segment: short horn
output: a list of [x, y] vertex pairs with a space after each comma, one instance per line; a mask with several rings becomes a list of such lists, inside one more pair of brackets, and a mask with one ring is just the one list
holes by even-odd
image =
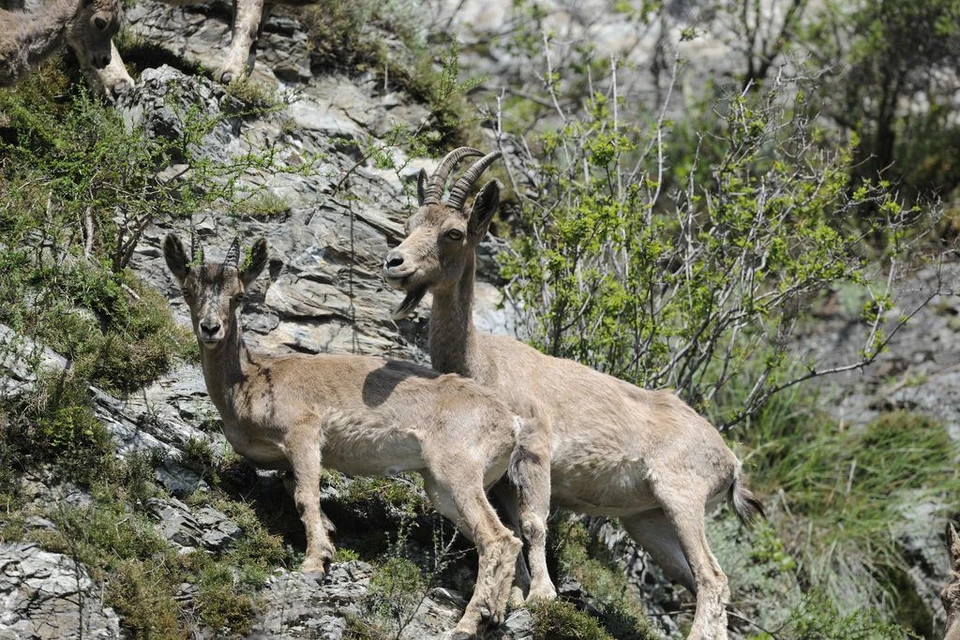
[[224, 260], [224, 263], [237, 267], [239, 263], [240, 253], [240, 239], [238, 234], [235, 238], [228, 251]]
[[447, 203], [449, 207], [460, 210], [463, 206], [466, 198], [472, 188], [485, 170], [496, 160], [501, 156], [501, 151], [494, 151], [474, 163], [455, 184], [451, 191]]
[[202, 246], [199, 245], [196, 232], [193, 224], [193, 220], [191, 218], [191, 249], [190, 260], [191, 264], [202, 264], [203, 260], [203, 251]]
[[477, 156], [482, 156], [483, 152], [473, 148], [467, 147], [461, 147], [452, 151], [445, 156], [429, 180], [424, 197], [423, 204], [440, 204], [444, 188], [446, 184], [447, 178], [455, 165], [463, 158]]

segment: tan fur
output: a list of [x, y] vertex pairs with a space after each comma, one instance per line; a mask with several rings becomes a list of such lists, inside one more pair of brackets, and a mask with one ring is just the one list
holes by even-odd
[[90, 68], [101, 69], [109, 65], [112, 59], [112, 38], [118, 31], [123, 14], [119, 0], [59, 0], [32, 12], [0, 10], [0, 86], [10, 86], [67, 44], [76, 51], [82, 65]]
[[[499, 203], [499, 186], [491, 181], [480, 191], [471, 210], [423, 203], [427, 177], [420, 174], [421, 207], [407, 223], [407, 239], [387, 256], [384, 271], [389, 283], [408, 292], [402, 310], [410, 310], [428, 289], [434, 293], [429, 336], [432, 364], [439, 371], [470, 376], [495, 391], [521, 416], [536, 418], [550, 455], [552, 496], [555, 503], [583, 514], [620, 517], [627, 532], [652, 555], [666, 573], [697, 594], [697, 608], [690, 638], [726, 638], [726, 605], [729, 595], [726, 578], [709, 548], [704, 529], [705, 509], [728, 496], [743, 520], [763, 511], [739, 479], [741, 465], [714, 427], [671, 392], [643, 390], [573, 361], [548, 356], [514, 339], [476, 332], [472, 318], [476, 250]], [[533, 582], [550, 580], [537, 574], [543, 549], [531, 544], [529, 552]]]
[[960, 640], [960, 537], [951, 523], [947, 523], [946, 538], [951, 565], [951, 577], [940, 593], [941, 600], [947, 614], [946, 629], [944, 640]]
[[[224, 55], [217, 77], [225, 85], [250, 73], [254, 65], [256, 53], [256, 45], [264, 25], [269, 16], [272, 5], [264, 0], [233, 0], [234, 18], [232, 24], [232, 35], [230, 44]], [[115, 97], [135, 84], [116, 52], [111, 63], [106, 68], [96, 68], [84, 64], [84, 72], [90, 83], [98, 90], [108, 97]], [[169, 4], [180, 5], [196, 4], [201, 0], [160, 0]]]
[[522, 544], [499, 521], [485, 495], [485, 489], [505, 474], [524, 424], [490, 392], [470, 380], [454, 375], [442, 375], [411, 363], [350, 355], [289, 355], [277, 357], [256, 356], [246, 349], [237, 320], [243, 292], [267, 263], [266, 243], [261, 239], [254, 244], [250, 267], [236, 268], [238, 250], [223, 263], [189, 266], [180, 241], [172, 234], [163, 242], [166, 262], [182, 286], [201, 349], [203, 373], [210, 397], [222, 417], [225, 435], [234, 449], [258, 467], [293, 471], [293, 495], [307, 532], [307, 548], [303, 571], [322, 575], [335, 550], [318, 500], [322, 463], [349, 475], [390, 475], [407, 471], [419, 471], [431, 502], [476, 544], [480, 558], [476, 590], [454, 632], [456, 638], [475, 634], [483, 616], [498, 624], [504, 618], [515, 559]]

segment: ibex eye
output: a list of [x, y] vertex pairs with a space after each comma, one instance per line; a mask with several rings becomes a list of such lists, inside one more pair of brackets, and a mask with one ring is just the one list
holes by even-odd
[[104, 18], [100, 17], [95, 17], [94, 20], [95, 25], [98, 29], [103, 30], [107, 27], [107, 22]]
[[462, 239], [464, 235], [463, 232], [458, 229], [451, 229], [445, 234], [449, 239], [454, 241], [458, 241]]

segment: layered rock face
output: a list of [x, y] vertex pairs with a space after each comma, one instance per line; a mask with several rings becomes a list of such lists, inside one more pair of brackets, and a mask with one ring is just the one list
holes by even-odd
[[[389, 317], [402, 296], [386, 287], [379, 273], [382, 257], [403, 238], [403, 223], [415, 203], [415, 176], [421, 168], [432, 169], [436, 159], [408, 158], [393, 150], [398, 170], [378, 169], [366, 152], [383, 141], [397, 123], [416, 129], [429, 113], [408, 96], [385, 92], [377, 79], [312, 75], [306, 34], [296, 21], [284, 16], [270, 20], [261, 40], [254, 80], [279, 87], [285, 108], [257, 119], [239, 116], [223, 86], [165, 67], [147, 70], [117, 106], [125, 118], [158, 136], [175, 137], [182, 134], [180, 113], [189, 105], [220, 122], [196, 151], [217, 160], [271, 147], [280, 166], [292, 170], [315, 163], [306, 173], [250, 172], [243, 180], [284, 202], [283, 211], [267, 216], [243, 209], [195, 211], [190, 220], [164, 221], [146, 230], [130, 262], [134, 272], [168, 298], [180, 323], [189, 324], [186, 308], [159, 248], [166, 233], [195, 234], [211, 255], [222, 255], [236, 235], [248, 241], [262, 234], [270, 244], [269, 276], [258, 279], [248, 297], [242, 321], [250, 348], [267, 352], [354, 353], [392, 356], [427, 363], [425, 315], [395, 324]], [[233, 545], [241, 529], [226, 513], [209, 506], [191, 507], [185, 497], [210, 489], [204, 477], [180, 463], [190, 442], [204, 442], [216, 453], [229, 450], [221, 434], [200, 428], [214, 414], [198, 367], [184, 363], [142, 391], [122, 400], [93, 389], [97, 415], [110, 431], [120, 457], [156, 452], [155, 480], [170, 495], [146, 505], [160, 535], [179, 553], [219, 553]], [[44, 552], [37, 545], [16, 542], [0, 544], [0, 638], [120, 637], [120, 619], [102, 603], [103, 586], [68, 556]], [[853, 390], [834, 406], [839, 418], [865, 419], [885, 402], [930, 409], [960, 434], [955, 386], [957, 352], [947, 345], [954, 334], [952, 312], [922, 314], [868, 376], [844, 381]], [[321, 585], [288, 570], [278, 570], [263, 587], [263, 602], [250, 637], [342, 638], [369, 589], [371, 565], [355, 560], [335, 564]], [[132, 32], [212, 68], [229, 37], [228, 6], [219, 2], [193, 9], [140, 1], [127, 14]], [[680, 596], [615, 528], [597, 525], [595, 533], [613, 547], [645, 596], [644, 604], [667, 635], [679, 633], [672, 614]], [[911, 574], [932, 601], [943, 579], [942, 566], [931, 550], [938, 550], [935, 504], [905, 506], [904, 544], [917, 548], [918, 561]], [[610, 46], [655, 45], [658, 32], [632, 33], [625, 25], [587, 20], [604, 14], [588, 3], [557, 7], [550, 19], [576, 36], [598, 38]], [[463, 601], [453, 589], [437, 588], [426, 594], [406, 628], [404, 638], [437, 638], [459, 617]], [[478, 41], [485, 30], [509, 30], [500, 3], [443, 3], [434, 20], [446, 19]], [[490, 280], [495, 276], [489, 262], [478, 286], [476, 317], [481, 330], [515, 333], [517, 321]], [[849, 320], [836, 317], [811, 342], [812, 348], [839, 353], [862, 342], [849, 334]], [[30, 481], [29, 501], [83, 501], [90, 498], [47, 477]], [[491, 48], [487, 56], [467, 55], [474, 67], [496, 78], [523, 77], [507, 54]], [[35, 381], [25, 363], [3, 360], [0, 394], [19, 393]], [[521, 610], [508, 620], [503, 637], [521, 639], [534, 635], [529, 613]], [[270, 474], [259, 474], [259, 495], [266, 501], [286, 499], [280, 481]], [[882, 385], [892, 368], [925, 376], [919, 384], [891, 389]], [[639, 94], [658, 90], [652, 77], [639, 72], [631, 77]], [[673, 3], [677, 21], [693, 14], [696, 3]], [[64, 367], [63, 359], [48, 351], [43, 357], [47, 367]], [[581, 597], [577, 584], [560, 584], [566, 596]], [[918, 354], [913, 360], [894, 355], [898, 352]], [[453, 15], [443, 14], [455, 4], [463, 7]], [[496, 240], [490, 239], [485, 251], [495, 252]], [[706, 47], [705, 58], [722, 59]], [[51, 527], [54, 523], [37, 521], [30, 526]]]

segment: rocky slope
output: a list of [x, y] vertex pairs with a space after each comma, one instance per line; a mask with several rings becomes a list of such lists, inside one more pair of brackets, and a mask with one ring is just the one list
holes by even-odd
[[[247, 300], [243, 321], [249, 346], [267, 352], [331, 352], [387, 355], [426, 362], [424, 317], [394, 324], [389, 313], [402, 297], [385, 287], [379, 272], [383, 254], [402, 237], [402, 223], [412, 207], [413, 176], [436, 160], [406, 157], [392, 149], [399, 170], [378, 169], [364, 152], [382, 142], [397, 124], [418, 128], [428, 111], [404, 94], [384, 93], [377, 79], [312, 75], [306, 34], [298, 21], [281, 16], [269, 21], [260, 49], [254, 80], [279, 89], [285, 108], [257, 119], [228, 115], [202, 143], [201, 153], [222, 159], [251, 150], [275, 148], [281, 165], [292, 169], [317, 159], [316, 167], [304, 175], [252, 171], [244, 178], [284, 204], [269, 216], [257, 211], [197, 211], [191, 219], [154, 225], [145, 232], [130, 264], [137, 274], [169, 299], [179, 322], [187, 324], [187, 311], [161, 257], [160, 244], [166, 232], [195, 233], [211, 255], [222, 254], [236, 235], [248, 241], [261, 234], [270, 242], [270, 276], [259, 278]], [[183, 462], [187, 449], [202, 441], [220, 458], [230, 451], [222, 435], [203, 424], [215, 416], [197, 366], [185, 362], [142, 391], [121, 400], [96, 389], [97, 414], [109, 430], [121, 457], [152, 452], [154, 478], [167, 494], [146, 505], [158, 532], [177, 553], [218, 553], [233, 544], [242, 528], [229, 515], [209, 505], [193, 506], [187, 497], [210, 489], [204, 476]], [[858, 424], [889, 404], [927, 410], [948, 422], [955, 438], [960, 436], [960, 398], [953, 392], [956, 369], [956, 297], [939, 296], [891, 345], [890, 354], [865, 373], [845, 376], [834, 410], [840, 419]], [[121, 637], [120, 621], [114, 610], [101, 606], [104, 587], [66, 555], [45, 552], [35, 545], [15, 542], [0, 544], [0, 638]], [[249, 637], [342, 638], [365, 604], [373, 569], [360, 559], [335, 563], [322, 585], [280, 567], [267, 579]], [[136, 87], [116, 107], [130, 120], [160, 135], [177, 136], [179, 105], [198, 105], [202, 114], [220, 118], [230, 100], [221, 86], [167, 67], [144, 71]], [[128, 13], [131, 32], [212, 68], [229, 35], [226, 6], [218, 3], [193, 9], [140, 1]], [[594, 527], [619, 553], [656, 624], [668, 637], [678, 635], [679, 596], [637, 550], [623, 543], [615, 529]], [[916, 550], [917, 561], [911, 572], [935, 612], [935, 593], [947, 567], [934, 511], [921, 503], [905, 512], [904, 544]], [[403, 630], [403, 638], [436, 638], [458, 618], [463, 602], [458, 591], [445, 585], [428, 591]], [[842, 355], [857, 350], [856, 322], [838, 310], [809, 337], [811, 350]], [[482, 329], [510, 333], [516, 329], [488, 269], [479, 288], [477, 318]], [[90, 497], [46, 474], [27, 481], [30, 502], [82, 504]], [[589, 6], [552, 15], [566, 27], [611, 43], [629, 37], [636, 48], [636, 34], [583, 27]], [[263, 473], [246, 479], [251, 495], [269, 505], [287, 500], [277, 477]], [[493, 6], [466, 3], [453, 24], [474, 26], [468, 37], [482, 38], [484, 18], [497, 19]], [[8, 359], [4, 362], [3, 393], [15, 393], [32, 382], [28, 368]], [[533, 637], [531, 613], [521, 609], [508, 619], [503, 638]], [[495, 51], [474, 67], [502, 77], [523, 73]], [[722, 562], [744, 557], [735, 544], [722, 543]], [[47, 352], [47, 367], [63, 367], [63, 358]], [[577, 584], [562, 585], [567, 596], [580, 598]], [[187, 601], [195, 596], [186, 583], [177, 597]], [[40, 529], [57, 526], [39, 518], [28, 525]], [[219, 637], [218, 630], [201, 629], [197, 635]], [[918, 287], [929, 282], [930, 274], [917, 274]], [[740, 571], [730, 570], [735, 594]], [[647, 34], [639, 38], [650, 45], [659, 36]], [[335, 489], [327, 489], [325, 500], [335, 499]], [[711, 533], [723, 534], [723, 523]]]

